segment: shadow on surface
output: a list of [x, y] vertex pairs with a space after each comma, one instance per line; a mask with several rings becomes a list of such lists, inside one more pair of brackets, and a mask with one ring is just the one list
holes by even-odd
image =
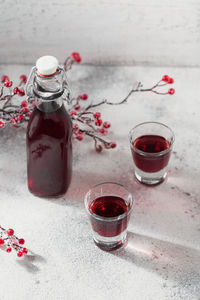
[[137, 182], [136, 178], [135, 180], [133, 173], [131, 179], [130, 177], [126, 178], [123, 173], [119, 174], [117, 172], [113, 172], [109, 174], [100, 174], [87, 171], [83, 172], [85, 173], [77, 172], [73, 176], [72, 182], [66, 194], [60, 198], [48, 198], [50, 199], [45, 198], [43, 199], [48, 200], [54, 202], [61, 205], [65, 205], [76, 206], [81, 203], [81, 205], [84, 201], [84, 197], [90, 188], [97, 184], [104, 182], [114, 182], [119, 183], [127, 187], [130, 191], [132, 193], [136, 194], [136, 190], [137, 192], [142, 188], [143, 188], [141, 184]]
[[30, 273], [36, 273], [40, 271], [39, 267], [35, 264], [40, 263], [46, 263], [46, 259], [39, 255], [35, 254], [31, 252], [31, 254], [29, 255], [24, 256], [22, 259], [18, 260], [17, 261], [18, 264], [23, 267]]
[[141, 235], [136, 233], [128, 232], [128, 242], [126, 247], [120, 250], [111, 253], [122, 259], [126, 260], [141, 268], [154, 272], [161, 276], [165, 280], [170, 280], [170, 281], [174, 288], [179, 288], [181, 293], [185, 288], [189, 294], [190, 293], [194, 296], [199, 296], [200, 292], [200, 270], [199, 266], [200, 262], [200, 250], [194, 249], [192, 248], [147, 236]]

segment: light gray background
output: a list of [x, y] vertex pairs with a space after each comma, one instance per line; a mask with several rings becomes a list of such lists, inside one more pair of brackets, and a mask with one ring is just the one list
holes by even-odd
[[64, 57], [73, 51], [80, 51], [85, 63], [104, 64], [133, 64], [183, 66], [200, 66], [199, 56], [200, 44], [200, 0], [167, 0], [163, 1], [157, 0], [73, 0], [44, 0], [40, 1], [30, 0], [0, 0], [0, 63], [34, 63], [37, 57], [48, 53], [56, 55], [62, 62]]

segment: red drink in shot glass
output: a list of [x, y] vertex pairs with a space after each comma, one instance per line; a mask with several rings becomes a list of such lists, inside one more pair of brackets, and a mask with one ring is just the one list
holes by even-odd
[[167, 174], [167, 169], [174, 141], [174, 135], [171, 129], [165, 125], [161, 123], [155, 122], [146, 122], [140, 124], [136, 126], [130, 131], [129, 136], [130, 144], [133, 160], [136, 178], [142, 183], [149, 185], [152, 185], [160, 183], [164, 180]]
[[127, 228], [129, 221], [133, 203], [132, 195], [130, 193], [125, 187], [119, 184], [107, 182], [107, 183], [98, 184], [89, 190], [85, 197], [85, 206], [88, 213], [91, 224], [93, 231], [93, 237], [94, 241], [101, 249], [109, 251], [114, 250], [120, 247], [125, 243], [127, 234]]

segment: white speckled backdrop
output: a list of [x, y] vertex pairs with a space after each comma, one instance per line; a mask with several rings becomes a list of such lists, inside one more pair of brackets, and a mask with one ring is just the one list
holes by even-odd
[[[174, 96], [160, 96], [153, 94], [138, 94], [131, 97], [128, 104], [118, 107], [102, 106], [101, 111], [105, 120], [109, 120], [112, 124], [110, 137], [118, 143], [117, 149], [97, 154], [93, 149], [92, 142], [88, 139], [80, 143], [74, 143], [73, 174], [72, 184], [67, 194], [60, 199], [43, 199], [35, 197], [28, 192], [26, 181], [26, 171], [25, 126], [18, 129], [6, 127], [0, 131], [0, 224], [6, 227], [13, 227], [18, 235], [25, 238], [30, 255], [22, 259], [17, 259], [14, 254], [8, 254], [0, 249], [0, 300], [125, 300], [200, 300], [200, 158], [199, 154], [200, 144], [199, 134], [200, 128], [199, 54], [200, 42], [199, 35], [200, 13], [200, 2], [196, 0], [158, 1], [137, 0], [103, 1], [63, 0], [51, 1], [0, 0], [0, 75], [7, 74], [16, 82], [19, 75], [23, 73], [27, 74], [38, 56], [48, 53], [56, 55], [62, 63], [65, 55], [78, 50], [83, 58], [83, 62], [94, 64], [76, 66], [68, 75], [74, 94], [85, 92], [89, 93], [89, 101], [98, 101], [106, 97], [110, 100], [117, 101], [123, 98], [137, 81], [141, 80], [145, 87], [149, 87], [166, 73], [174, 77], [176, 92]], [[88, 220], [83, 203], [83, 198], [90, 186], [106, 180], [116, 181], [126, 185], [133, 194], [135, 202], [128, 233], [129, 241], [127, 247], [112, 253], [103, 252], [94, 245]], [[176, 139], [171, 159], [168, 179], [161, 185], [149, 188], [138, 183], [134, 178], [132, 159], [127, 135], [130, 129], [137, 123], [150, 120], [159, 121], [167, 124], [174, 130]]]

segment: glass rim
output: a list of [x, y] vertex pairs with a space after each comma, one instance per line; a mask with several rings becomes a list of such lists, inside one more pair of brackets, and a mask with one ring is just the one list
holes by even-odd
[[[130, 191], [123, 185], [119, 183], [113, 182], [104, 182], [97, 184], [91, 187], [85, 195], [84, 200], [85, 207], [87, 212], [93, 217], [98, 220], [110, 222], [120, 220], [124, 218], [125, 216], [129, 215], [133, 207], [133, 203], [134, 203], [133, 197]], [[126, 212], [116, 217], [103, 217], [98, 215], [94, 213], [90, 210], [87, 202], [87, 198], [91, 190], [97, 187], [103, 185], [107, 185], [105, 184], [110, 184], [117, 185], [125, 189], [128, 193], [131, 198], [130, 205], [130, 206]]]
[[[163, 155], [167, 153], [171, 150], [175, 140], [175, 136], [174, 133], [170, 127], [160, 122], [152, 121], [146, 121], [148, 122], [143, 122], [138, 124], [135, 126], [130, 130], [128, 135], [131, 149], [134, 149], [134, 151], [141, 155], [151, 157], [158, 157]], [[135, 147], [131, 142], [131, 136], [134, 130], [141, 126], [147, 124], [153, 124], [160, 125], [164, 127], [170, 131], [172, 138], [170, 142], [170, 147], [165, 150], [155, 153], [145, 152]]]

